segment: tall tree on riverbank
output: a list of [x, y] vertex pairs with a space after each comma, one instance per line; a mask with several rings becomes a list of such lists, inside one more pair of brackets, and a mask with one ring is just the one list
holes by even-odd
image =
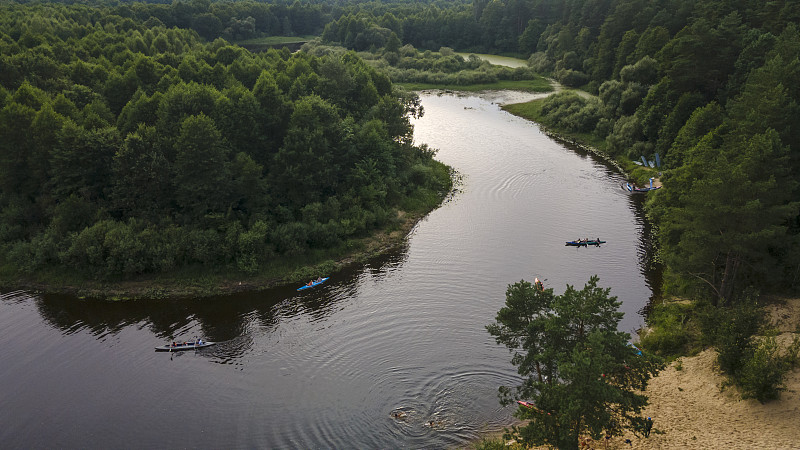
[[640, 352], [629, 344], [630, 335], [616, 330], [623, 314], [617, 310], [620, 304], [615, 296], [609, 296], [610, 290], [597, 287], [598, 277], [593, 275], [581, 291], [569, 285], [563, 295], [555, 296], [552, 289], [541, 290], [524, 280], [507, 287], [505, 306], [498, 312], [495, 323], [487, 326], [488, 332], [513, 353], [512, 362], [524, 378], [522, 384], [514, 388], [500, 387], [501, 404], [508, 405], [519, 399], [530, 401], [534, 406], [521, 406], [515, 415], [529, 421], [527, 425], [513, 428], [514, 437], [525, 445], [550, 445], [562, 449], [577, 449], [580, 436], [588, 434], [597, 440], [606, 434], [619, 435], [625, 429], [639, 430], [644, 422], [639, 415], [648, 398], [641, 394], [648, 382], [663, 366], [661, 362]]
[[668, 267], [667, 280], [677, 288], [677, 283], [684, 283], [683, 290], [693, 285], [699, 287], [692, 294], [700, 294], [710, 287], [714, 304], [731, 300], [737, 282], [744, 281], [740, 287], [751, 285], [765, 285], [778, 280], [783, 274], [780, 254], [797, 245], [796, 236], [789, 234], [789, 226], [798, 209], [798, 202], [791, 199], [796, 183], [790, 176], [788, 148], [782, 145], [776, 130], [769, 130], [763, 134], [748, 137], [736, 132], [723, 135], [719, 132], [711, 132], [692, 149], [685, 165], [670, 172], [663, 180], [665, 189], [686, 194], [654, 206], [652, 210], [661, 230], [662, 254]]

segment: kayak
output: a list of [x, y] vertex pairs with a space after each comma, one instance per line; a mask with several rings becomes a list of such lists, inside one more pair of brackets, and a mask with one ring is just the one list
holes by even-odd
[[606, 243], [606, 241], [598, 240], [589, 240], [585, 241], [567, 241], [565, 245], [568, 246], [576, 246], [576, 247], [592, 245], [598, 246], [602, 244]]
[[306, 289], [311, 288], [323, 283], [329, 279], [329, 277], [324, 277], [326, 278], [323, 278], [319, 281], [315, 281], [310, 284], [307, 284], [297, 289], [297, 291], [300, 291]]
[[635, 193], [644, 193], [655, 190], [659, 189], [663, 186], [646, 187], [642, 188], [635, 187], [629, 184], [626, 184], [625, 188], [630, 192]]
[[[518, 400], [517, 403], [540, 414], [544, 414], [545, 412], [537, 407], [534, 403], [526, 401], [520, 400]], [[547, 411], [547, 415], [551, 415], [551, 413]]]
[[164, 345], [155, 347], [155, 351], [182, 351], [186, 350], [199, 349], [211, 346], [216, 344], [216, 342], [201, 341], [202, 343], [191, 342], [181, 343], [175, 343], [175, 345], [169, 344]]
[[650, 178], [650, 187], [639, 188], [626, 182], [625, 188], [632, 193], [644, 193], [655, 190], [659, 189], [663, 186], [654, 186], [654, 178]]

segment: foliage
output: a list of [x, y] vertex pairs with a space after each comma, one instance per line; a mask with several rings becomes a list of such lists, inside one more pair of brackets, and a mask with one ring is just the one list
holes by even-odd
[[560, 128], [570, 133], [588, 133], [593, 132], [602, 116], [600, 108], [600, 102], [595, 98], [585, 98], [573, 92], [564, 92], [550, 96], [542, 102], [541, 113], [546, 122], [558, 124]]
[[489, 438], [485, 438], [478, 442], [473, 445], [474, 450], [517, 450], [525, 448], [521, 444], [515, 443], [509, 444], [505, 439], [501, 438], [497, 438], [493, 439]]
[[773, 331], [765, 329], [765, 318], [763, 308], [758, 304], [756, 295], [750, 291], [735, 303], [731, 305], [706, 310], [705, 315], [701, 319], [705, 335], [717, 348], [717, 365], [740, 390], [743, 398], [754, 398], [763, 403], [778, 398], [781, 391], [785, 390], [784, 382], [786, 375], [793, 366], [796, 356], [798, 344], [790, 345], [787, 350], [782, 351], [775, 338]]
[[738, 133], [711, 132], [696, 145], [694, 157], [662, 178], [665, 191], [686, 192], [679, 199], [671, 192], [662, 201], [652, 205], [652, 213], [660, 225], [660, 241], [670, 278], [688, 283], [683, 289], [710, 290], [713, 303], [730, 300], [737, 281], [766, 285], [776, 280], [774, 274], [781, 272], [779, 255], [783, 249], [795, 245], [796, 237], [789, 234], [789, 221], [797, 212], [799, 203], [791, 199], [796, 182], [790, 177], [788, 167], [788, 148], [782, 145], [776, 132], [772, 131], [744, 139], [733, 137]]
[[723, 372], [731, 376], [735, 376], [746, 360], [752, 355], [755, 345], [753, 338], [761, 329], [764, 324], [763, 311], [752, 297], [748, 297], [729, 307], [717, 308], [707, 311], [706, 315], [702, 320], [705, 335], [716, 345], [718, 352], [717, 362]]
[[[438, 52], [428, 51], [422, 52], [410, 45], [406, 45], [394, 52], [361, 50], [358, 55], [378, 70], [388, 75], [393, 82], [417, 87], [427, 85], [437, 86], [466, 87], [485, 86], [484, 88], [500, 89], [503, 82], [534, 87], [526, 90], [546, 91], [550, 89], [549, 84], [527, 67], [511, 68], [499, 65], [493, 65], [473, 54], [466, 57], [456, 54], [449, 47], [441, 47]], [[343, 52], [342, 48], [322, 44], [318, 42], [310, 42], [303, 46], [303, 50], [316, 55], [335, 54]], [[531, 83], [521, 83], [526, 81]]]
[[770, 336], [761, 340], [737, 373], [736, 381], [742, 392], [742, 399], [754, 398], [762, 403], [779, 398], [780, 392], [786, 389], [783, 382], [789, 369], [789, 363], [779, 352], [779, 347], [774, 337]]
[[321, 56], [273, 50], [254, 55], [221, 39], [257, 35], [321, 32], [325, 5], [268, 5], [249, 2], [134, 5], [4, 4], [0, 6], [0, 183], [0, 246], [3, 267], [15, 267], [18, 274], [38, 274], [58, 268], [98, 279], [119, 279], [199, 267], [256, 273], [274, 266], [277, 259], [302, 257], [318, 250], [332, 250], [379, 227], [394, 227], [398, 207], [432, 208], [446, 195], [451, 184], [448, 170], [433, 160], [433, 151], [412, 145], [410, 118], [422, 114], [417, 97], [393, 88], [391, 81], [350, 51]]
[[672, 358], [685, 355], [690, 355], [700, 350], [705, 345], [701, 331], [700, 318], [703, 317], [704, 305], [696, 303], [670, 302], [657, 304], [651, 308], [647, 315], [647, 328], [640, 337], [640, 343], [643, 349], [666, 358]]
[[530, 419], [527, 425], [513, 428], [520, 443], [527, 445], [549, 445], [561, 448], [578, 448], [579, 435], [588, 434], [597, 439], [606, 434], [618, 435], [625, 429], [637, 430], [642, 422], [638, 414], [648, 401], [640, 392], [646, 387], [648, 380], [660, 370], [662, 363], [656, 358], [639, 352], [629, 344], [630, 335], [616, 330], [622, 315], [617, 309], [620, 303], [604, 289], [597, 286], [598, 278], [593, 276], [581, 291], [568, 285], [564, 294], [555, 296], [552, 289], [541, 290], [524, 280], [507, 287], [505, 306], [498, 313], [495, 323], [487, 326], [488, 332], [513, 353], [512, 362], [524, 378], [522, 384], [514, 388], [500, 387], [501, 404], [509, 404], [518, 398], [533, 401], [534, 408], [520, 406], [516, 414], [520, 419]]

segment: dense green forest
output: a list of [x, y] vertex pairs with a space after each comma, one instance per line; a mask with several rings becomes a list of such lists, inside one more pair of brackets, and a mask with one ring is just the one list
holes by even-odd
[[508, 52], [528, 57], [530, 67], [563, 83], [596, 94], [592, 99], [563, 93], [544, 102], [541, 112], [544, 120], [567, 132], [591, 135], [612, 158], [638, 160], [642, 155], [652, 161], [657, 153], [665, 163], [662, 181], [666, 188], [649, 200], [648, 211], [657, 228], [667, 292], [703, 296], [726, 303], [750, 285], [764, 291], [797, 290], [800, 280], [800, 230], [797, 176], [800, 171], [800, 60], [800, 2], [786, 1], [588, 0], [478, 0], [469, 3], [358, 4], [326, 26], [321, 39], [357, 50], [381, 48], [387, 61], [398, 59], [398, 43], [435, 49], [440, 45], [495, 53]]
[[[418, 77], [441, 81], [460, 73], [464, 83], [496, 80], [474, 60], [453, 55], [448, 49], [516, 54], [528, 58], [530, 69], [505, 72], [507, 79], [529, 78], [531, 69], [597, 95], [589, 98], [561, 93], [541, 106], [544, 118], [569, 131], [593, 135], [614, 159], [661, 158], [663, 189], [648, 198], [648, 212], [656, 227], [667, 293], [707, 296], [715, 303], [729, 303], [750, 285], [762, 291], [796, 290], [800, 284], [799, 207], [800, 137], [800, 3], [792, 1], [668, 0], [521, 0], [342, 2], [216, 2], [196, 0], [151, 3], [99, 2], [94, 6], [40, 3], [2, 5], [1, 58], [2, 145], [0, 238], [8, 260], [30, 272], [50, 263], [93, 268], [94, 274], [126, 274], [165, 270], [186, 264], [229, 264], [253, 271], [264, 259], [329, 246], [392, 219], [392, 209], [410, 195], [411, 185], [433, 192], [447, 187], [428, 150], [411, 147], [408, 115], [416, 113], [414, 99], [393, 91], [390, 82]], [[322, 43], [370, 53], [370, 66], [353, 53], [318, 51], [290, 55], [283, 50], [254, 55], [228, 43], [258, 36], [318, 34]], [[138, 236], [121, 248], [110, 248], [105, 236]]]
[[434, 150], [412, 145], [411, 117], [421, 113], [416, 97], [393, 89], [389, 78], [368, 66], [352, 52], [320, 57], [283, 50], [252, 54], [219, 38], [207, 41], [193, 29], [178, 28], [180, 4], [103, 7], [51, 4], [0, 4], [0, 244], [6, 273], [37, 273], [52, 266], [103, 279], [167, 272], [187, 267], [227, 268], [253, 274], [274, 260], [345, 246], [350, 239], [396, 223], [399, 210], [423, 211], [435, 206], [449, 189], [450, 176], [446, 167], [433, 160]]

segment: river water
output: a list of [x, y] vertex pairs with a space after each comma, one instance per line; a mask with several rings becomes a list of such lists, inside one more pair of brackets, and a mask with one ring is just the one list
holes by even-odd
[[[522, 100], [529, 94], [441, 95], [421, 94], [425, 115], [415, 122], [415, 140], [439, 149], [437, 158], [457, 169], [461, 182], [455, 195], [418, 224], [401, 247], [370, 262], [332, 275], [327, 284], [299, 293], [291, 286], [260, 293], [203, 299], [109, 302], [7, 291], [0, 299], [0, 448], [360, 448], [445, 448], [460, 446], [511, 423], [513, 408], [499, 406], [497, 388], [520, 381], [506, 349], [497, 345], [483, 327], [493, 321], [510, 283], [538, 278], [561, 294], [568, 283], [580, 288], [594, 274], [623, 302], [621, 330], [631, 332], [643, 323], [641, 312], [652, 295], [641, 201], [621, 190], [622, 177], [597, 160], [549, 139], [533, 124], [503, 112], [497, 103]], [[172, 339], [187, 339], [197, 335], [219, 344], [198, 352], [156, 353], [152, 348]], [[564, 241], [597, 236], [609, 242], [598, 248], [565, 248]]]

